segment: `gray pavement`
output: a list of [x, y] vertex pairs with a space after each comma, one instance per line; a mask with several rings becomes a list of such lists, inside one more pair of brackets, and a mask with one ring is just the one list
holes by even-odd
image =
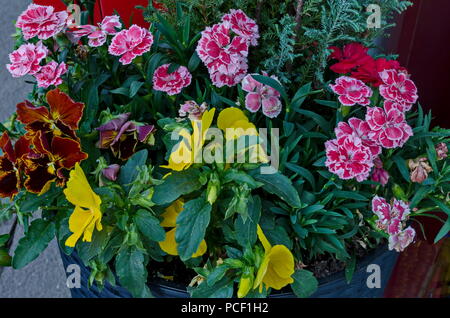
[[[5, 268], [0, 277], [0, 298], [29, 298], [39, 298], [44, 297], [57, 298], [70, 297], [70, 293], [65, 284], [66, 280], [63, 266], [55, 239], [48, 247], [40, 257], [23, 269], [19, 270], [14, 270], [10, 268]], [[25, 100], [32, 87], [28, 84], [24, 83], [24, 78], [14, 79], [11, 76], [4, 66], [9, 62], [8, 55], [13, 49], [13, 41], [10, 36], [15, 32], [14, 22], [18, 15], [27, 7], [31, 0], [0, 0], [0, 44], [0, 121], [6, 120], [14, 111], [16, 103]], [[11, 226], [11, 221], [4, 224], [0, 224], [0, 234], [8, 233]], [[18, 241], [23, 235], [23, 230], [19, 227], [14, 239], [13, 247], [16, 247]]]

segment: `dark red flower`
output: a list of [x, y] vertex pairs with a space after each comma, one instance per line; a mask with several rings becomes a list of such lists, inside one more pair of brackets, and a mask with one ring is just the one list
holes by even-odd
[[82, 117], [84, 108], [84, 104], [75, 102], [66, 94], [57, 89], [48, 92], [46, 96], [49, 105], [49, 109], [43, 106], [39, 107], [35, 107], [32, 103], [26, 101], [17, 105], [17, 110], [18, 120], [27, 126], [24, 128], [32, 135], [39, 131], [46, 132], [50, 132], [56, 135], [64, 135], [72, 138], [73, 139], [77, 139], [74, 131], [78, 129], [78, 124]]
[[64, 170], [71, 170], [75, 164], [87, 159], [88, 155], [81, 150], [81, 146], [78, 141], [66, 137], [54, 136], [49, 140], [48, 135], [44, 135], [42, 131], [38, 131], [33, 138], [34, 153], [30, 155], [27, 166], [25, 170], [26, 179], [24, 185], [27, 190], [34, 193], [41, 194], [45, 193], [53, 182], [57, 182], [60, 186], [64, 185], [66, 178], [64, 174]]
[[360, 65], [356, 70], [352, 72], [352, 76], [368, 84], [372, 84], [375, 87], [379, 87], [383, 82], [380, 76], [380, 72], [381, 72], [387, 69], [404, 70], [400, 65], [398, 61], [392, 60], [388, 60], [383, 58], [375, 59], [370, 58], [366, 60], [364, 64]]
[[22, 137], [13, 145], [6, 131], [0, 138], [0, 148], [3, 152], [3, 154], [0, 158], [0, 197], [3, 198], [7, 197], [12, 198], [18, 193], [21, 187], [21, 178], [20, 171], [23, 164], [24, 156], [31, 152], [29, 140], [24, 137]]

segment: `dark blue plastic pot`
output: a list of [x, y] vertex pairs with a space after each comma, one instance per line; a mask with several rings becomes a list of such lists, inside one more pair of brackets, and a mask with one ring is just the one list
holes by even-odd
[[[397, 252], [388, 251], [386, 246], [382, 246], [363, 259], [359, 261], [352, 280], [350, 284], [347, 283], [343, 272], [339, 272], [328, 277], [319, 280], [319, 289], [311, 296], [317, 298], [373, 298], [382, 297], [397, 258]], [[108, 282], [100, 293], [96, 286], [88, 287], [88, 280], [91, 273], [74, 251], [71, 255], [67, 255], [61, 252], [62, 260], [65, 268], [71, 264], [76, 264], [80, 266], [81, 272], [81, 288], [71, 288], [71, 294], [73, 298], [128, 298], [132, 296], [127, 290], [120, 286], [111, 286]], [[172, 283], [163, 281], [155, 281], [149, 283], [149, 287], [155, 297], [162, 298], [188, 298], [189, 294], [183, 289]], [[372, 264], [376, 264], [380, 266], [381, 281], [380, 288], [372, 288], [367, 287], [367, 279], [371, 273], [367, 273], [367, 267]], [[269, 296], [272, 298], [289, 298], [296, 297], [291, 293], [279, 293]]]

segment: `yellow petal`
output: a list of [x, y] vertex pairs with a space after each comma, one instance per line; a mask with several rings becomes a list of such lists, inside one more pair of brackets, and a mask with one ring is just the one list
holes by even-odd
[[285, 278], [291, 277], [294, 272], [294, 258], [291, 252], [286, 246], [282, 245], [276, 245], [272, 247], [269, 255], [270, 261], [270, 265], [274, 270], [278, 276]]
[[171, 154], [169, 158], [169, 164], [161, 167], [169, 169], [176, 171], [181, 171], [189, 168], [193, 163], [193, 159], [194, 157], [192, 151], [192, 137], [187, 130], [183, 129], [179, 133], [183, 138], [177, 145], [175, 150]]
[[163, 221], [161, 222], [161, 226], [164, 227], [176, 227], [176, 219], [179, 213], [183, 210], [183, 206], [184, 202], [182, 199], [179, 199], [174, 202], [170, 206], [166, 208], [164, 213], [161, 216], [163, 217]]
[[65, 245], [70, 247], [74, 247], [76, 243], [90, 223], [94, 218], [94, 216], [92, 212], [88, 210], [85, 210], [78, 206], [76, 206], [74, 210], [69, 219], [69, 230], [74, 233], [66, 240]]
[[259, 224], [257, 226], [257, 233], [258, 237], [262, 244], [266, 252], [266, 254], [269, 253], [272, 247], [271, 245], [264, 234]]
[[67, 199], [71, 203], [76, 206], [80, 206], [86, 208], [99, 208], [101, 203], [101, 199], [98, 195], [94, 193], [88, 182], [84, 173], [79, 164], [77, 163], [74, 169], [70, 173], [70, 177], [65, 190], [63, 191]]
[[177, 246], [175, 239], [175, 236], [176, 228], [173, 228], [173, 229], [167, 232], [166, 231], [166, 236], [164, 241], [160, 242], [159, 243], [161, 249], [165, 252], [170, 255], [178, 255]]
[[248, 121], [248, 119], [245, 115], [243, 111], [237, 108], [233, 107], [229, 107], [221, 111], [218, 117], [217, 122], [219, 129], [226, 131], [227, 128], [231, 128], [236, 121], [243, 120]]

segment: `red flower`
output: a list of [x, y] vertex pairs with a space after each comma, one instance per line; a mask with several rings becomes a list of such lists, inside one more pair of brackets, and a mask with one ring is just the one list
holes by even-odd
[[357, 104], [364, 106], [370, 105], [370, 98], [373, 94], [372, 90], [361, 81], [347, 76], [342, 76], [337, 79], [335, 84], [330, 86], [333, 91], [337, 94], [340, 95], [338, 99], [343, 105], [348, 106], [353, 106]]
[[153, 78], [153, 88], [158, 91], [162, 91], [167, 93], [169, 95], [173, 95], [180, 94], [183, 88], [189, 86], [191, 82], [192, 77], [188, 70], [185, 66], [181, 66], [176, 70], [169, 74], [168, 71], [170, 64], [164, 64], [155, 70]]
[[409, 79], [408, 74], [392, 69], [390, 70], [385, 70], [379, 74], [383, 83], [380, 87], [380, 93], [385, 99], [397, 102], [403, 104], [413, 104], [417, 101], [418, 97], [417, 92], [417, 88], [413, 81]]
[[130, 64], [135, 57], [140, 56], [149, 51], [153, 43], [153, 36], [149, 30], [140, 27], [136, 25], [132, 25], [129, 29], [121, 31], [114, 36], [108, 50], [111, 55], [120, 56], [122, 57], [118, 60], [124, 65]]
[[346, 45], [341, 49], [337, 47], [329, 47], [334, 52], [329, 56], [333, 59], [337, 59], [339, 62], [331, 66], [330, 69], [335, 72], [339, 74], [346, 74], [351, 72], [360, 66], [366, 63], [372, 59], [367, 53], [368, 48], [359, 43], [351, 43]]
[[375, 59], [372, 58], [365, 60], [365, 63], [361, 64], [356, 70], [351, 73], [352, 77], [354, 77], [368, 84], [372, 84], [375, 87], [379, 87], [383, 83], [380, 76], [380, 72], [381, 72], [387, 69], [404, 70], [400, 65], [398, 61], [392, 60], [387, 60], [383, 58]]
[[369, 148], [373, 157], [378, 156], [381, 152], [381, 147], [373, 139], [369, 138], [369, 133], [372, 131], [370, 127], [367, 122], [357, 118], [353, 117], [348, 120], [348, 123], [343, 122], [339, 122], [338, 126], [336, 127], [335, 132], [337, 139], [339, 139], [342, 144], [347, 138], [351, 138], [354, 140], [360, 139], [362, 144], [363, 145]]
[[61, 32], [66, 26], [68, 15], [69, 14], [65, 11], [54, 12], [54, 8], [51, 6], [42, 6], [34, 4], [30, 4], [26, 10], [19, 16], [16, 23], [16, 27], [22, 30], [25, 40], [28, 40], [36, 36], [40, 39], [45, 40]]
[[366, 115], [366, 120], [372, 130], [369, 134], [369, 138], [377, 142], [377, 143], [385, 148], [391, 148], [402, 147], [404, 144], [413, 134], [411, 127], [406, 123], [404, 113], [395, 108], [389, 109], [385, 109], [377, 107], [368, 107]]
[[66, 176], [64, 174], [64, 170], [71, 170], [75, 164], [87, 159], [88, 155], [81, 150], [81, 146], [78, 141], [65, 137], [55, 136], [49, 137], [39, 130], [33, 139], [34, 153], [29, 156], [28, 162], [25, 171], [26, 179], [24, 183], [25, 188], [30, 192], [40, 194], [46, 193], [53, 182], [57, 182], [58, 186], [63, 186], [66, 180]]
[[23, 165], [24, 156], [31, 152], [29, 140], [22, 136], [13, 146], [7, 133], [5, 131], [0, 138], [0, 148], [4, 154], [0, 158], [0, 198], [7, 198], [5, 197], [13, 198], [18, 193], [21, 187], [21, 178], [20, 171]]
[[39, 131], [50, 132], [56, 135], [65, 135], [70, 137], [73, 139], [78, 139], [73, 131], [78, 129], [78, 124], [82, 117], [84, 108], [84, 104], [74, 102], [69, 96], [57, 89], [48, 92], [46, 96], [47, 101], [50, 106], [48, 110], [45, 106], [37, 107], [27, 101], [26, 101], [17, 105], [17, 110], [18, 120], [27, 126], [24, 128], [32, 135]]
[[327, 160], [324, 164], [328, 167], [329, 171], [339, 176], [339, 178], [346, 180], [355, 178], [359, 183], [367, 179], [370, 173], [371, 168], [373, 167], [372, 154], [369, 148], [364, 146], [359, 138], [349, 137], [345, 139], [336, 139], [325, 142]]

